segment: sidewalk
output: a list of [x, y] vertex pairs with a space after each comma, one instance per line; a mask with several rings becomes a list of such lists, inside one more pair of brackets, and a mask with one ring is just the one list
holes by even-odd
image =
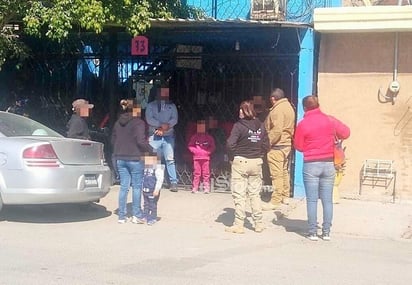
[[[412, 240], [412, 203], [391, 203], [369, 200], [355, 200], [343, 197], [338, 204], [334, 204], [334, 214], [332, 232], [333, 237], [338, 236], [349, 236], [363, 238], [386, 239], [396, 240], [401, 239]], [[159, 216], [162, 223], [171, 223], [182, 226], [186, 223], [189, 228], [196, 224], [212, 227], [224, 231], [224, 227], [232, 224], [234, 216], [234, 204], [230, 193], [212, 193], [208, 195], [201, 193], [193, 194], [186, 190], [180, 190], [177, 194], [163, 188], [159, 202]], [[266, 231], [276, 231], [276, 234], [288, 235], [292, 232], [299, 235], [304, 236], [307, 230], [306, 213], [306, 203], [304, 199], [291, 199], [290, 205], [283, 205], [281, 209], [273, 211], [264, 212], [264, 220], [267, 227]], [[113, 186], [108, 198], [115, 209], [117, 205], [117, 198], [118, 186]], [[250, 223], [246, 222], [247, 234], [254, 234], [250, 216], [250, 210], [248, 210], [248, 219]], [[318, 222], [321, 227], [322, 221], [322, 208], [319, 201], [318, 208]]]

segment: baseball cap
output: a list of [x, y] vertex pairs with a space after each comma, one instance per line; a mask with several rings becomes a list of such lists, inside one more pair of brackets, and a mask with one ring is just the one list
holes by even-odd
[[87, 100], [83, 99], [76, 99], [76, 100], [72, 102], [72, 106], [74, 109], [79, 108], [86, 108], [91, 109], [95, 106], [93, 104], [89, 104], [89, 103]]

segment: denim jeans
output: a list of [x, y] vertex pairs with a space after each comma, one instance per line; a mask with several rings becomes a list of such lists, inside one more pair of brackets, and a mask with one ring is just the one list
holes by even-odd
[[333, 162], [305, 162], [303, 166], [303, 180], [305, 189], [307, 205], [307, 211], [309, 230], [309, 234], [317, 234], [317, 209], [318, 199], [321, 199], [323, 211], [323, 216], [322, 233], [329, 233], [332, 224], [333, 210], [332, 196], [333, 194], [333, 188], [335, 176], [335, 170]]
[[117, 160], [117, 167], [120, 178], [119, 206], [118, 214], [120, 219], [125, 219], [127, 215], [127, 198], [130, 185], [132, 188], [132, 215], [142, 219], [143, 215], [141, 205], [141, 195], [144, 164], [142, 161]]
[[160, 154], [162, 158], [164, 158], [168, 175], [169, 177], [170, 183], [174, 184], [178, 182], [177, 178], [175, 162], [174, 156], [175, 136], [155, 136], [153, 135], [149, 137], [149, 143], [156, 152]]

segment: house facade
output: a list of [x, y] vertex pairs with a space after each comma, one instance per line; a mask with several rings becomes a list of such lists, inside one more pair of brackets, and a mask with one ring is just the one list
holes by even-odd
[[[317, 87], [317, 93], [320, 99], [321, 108], [326, 112], [334, 115], [349, 125], [352, 133], [350, 138], [345, 143], [348, 160], [345, 175], [340, 186], [342, 192], [348, 195], [357, 195], [361, 186], [363, 171], [366, 160], [392, 161], [396, 176], [396, 200], [410, 199], [412, 195], [412, 56], [411, 48], [412, 42], [412, 5], [392, 2], [396, 5], [329, 8], [314, 9], [314, 29], [320, 38]], [[379, 193], [383, 198], [392, 196], [393, 179], [390, 186], [376, 187], [366, 186], [365, 191]]]

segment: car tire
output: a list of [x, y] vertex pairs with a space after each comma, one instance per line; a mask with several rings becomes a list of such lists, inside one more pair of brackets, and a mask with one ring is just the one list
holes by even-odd
[[2, 210], [3, 206], [3, 202], [1, 197], [1, 193], [0, 196], [0, 212]]

